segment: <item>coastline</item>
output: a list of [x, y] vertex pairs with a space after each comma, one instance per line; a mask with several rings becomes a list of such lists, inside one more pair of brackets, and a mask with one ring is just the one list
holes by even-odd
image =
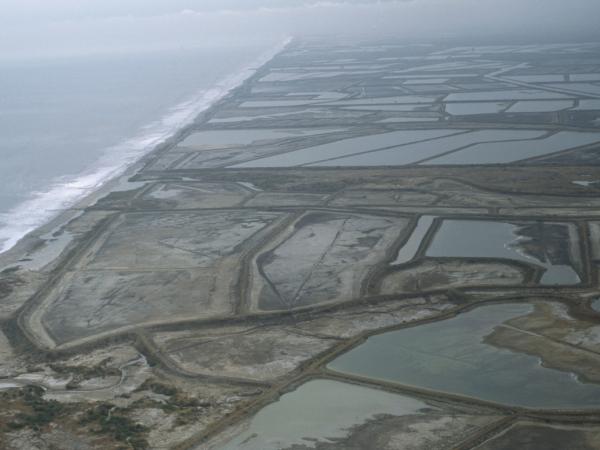
[[[137, 154], [129, 161], [115, 169], [104, 179], [81, 196], [73, 199], [67, 207], [59, 209], [56, 214], [49, 213], [42, 222], [23, 233], [4, 249], [0, 251], [0, 271], [20, 266], [29, 270], [40, 270], [49, 265], [69, 247], [70, 240], [60, 239], [64, 234], [63, 228], [90, 206], [96, 203], [101, 198], [114, 192], [133, 190], [139, 183], [127, 181], [158, 154], [170, 148], [191, 133], [194, 127], [210, 119], [210, 115], [217, 109], [222, 102], [234, 96], [268, 67], [269, 63], [293, 41], [293, 37], [288, 37], [261, 55], [250, 64], [224, 78], [211, 88], [203, 90], [200, 94], [201, 100], [188, 112], [183, 111], [187, 116], [176, 127], [171, 134], [162, 138]], [[187, 104], [193, 103], [193, 99], [181, 103], [169, 109], [175, 114]], [[160, 121], [170, 116], [163, 116]], [[202, 100], [208, 101], [203, 105]]]
[[[342, 450], [374, 441], [378, 448], [395, 448], [398, 444], [475, 447], [482, 442], [502, 442], [488, 450], [513, 448], [533, 431], [557, 441], [595, 439], [585, 450], [600, 448], [600, 431], [596, 398], [600, 396], [600, 360], [593, 355], [600, 314], [597, 304], [600, 269], [600, 151], [570, 142], [558, 153], [501, 164], [423, 165], [390, 157], [387, 165], [328, 165], [330, 152], [341, 147], [340, 159], [362, 154], [402, 155], [412, 145], [446, 154], [449, 146], [444, 135], [467, 127], [482, 145], [489, 129], [511, 128], [516, 137], [525, 128], [560, 131], [588, 125], [589, 113], [575, 113], [557, 125], [549, 114], [535, 116], [506, 113], [463, 120], [406, 121], [441, 116], [446, 107], [445, 97], [430, 95], [428, 110], [392, 111], [387, 106], [415, 97], [398, 96], [398, 88], [439, 92], [440, 87], [399, 82], [396, 73], [416, 68], [408, 77], [417, 81], [439, 77], [437, 65], [421, 65], [438, 54], [438, 48], [425, 49], [416, 61], [412, 50], [381, 43], [377, 53], [370, 44], [349, 50], [345, 44], [314, 45], [300, 41], [293, 44], [224, 99], [106, 185], [66, 212], [76, 217], [65, 224], [47, 224], [34, 259], [0, 275], [0, 391], [6, 413], [0, 437], [13, 450], [41, 442], [80, 442], [90, 448], [115, 449], [135, 443], [141, 449], [273, 449], [320, 441], [335, 435], [331, 449]], [[577, 284], [543, 279], [549, 268], [569, 267], [581, 277]], [[59, 412], [41, 426], [24, 393]], [[547, 57], [532, 57], [532, 69], [540, 72], [559, 57], [552, 50]], [[475, 92], [486, 80], [485, 73], [461, 83], [463, 93]], [[460, 322], [474, 328], [490, 335], [475, 347]], [[442, 66], [449, 76], [445, 90], [471, 68]], [[126, 425], [123, 435], [101, 427], [110, 415]], [[288, 167], [265, 166], [260, 162], [275, 155], [288, 155]], [[499, 361], [487, 377], [477, 377], [479, 367], [491, 358]], [[417, 234], [416, 250], [398, 264], [394, 263]], [[509, 244], [534, 259], [526, 261], [502, 251]], [[513, 51], [488, 57], [499, 65], [514, 58]], [[471, 374], [480, 381], [474, 391], [460, 381]], [[52, 249], [63, 252], [40, 271], [25, 264], [43, 264], [56, 253]], [[423, 217], [436, 216], [421, 234], [416, 230]], [[574, 64], [573, 47], [561, 53], [570, 67]], [[454, 375], [458, 383], [440, 381], [439, 373]], [[465, 64], [479, 65], [481, 56], [468, 56]], [[362, 112], [354, 103], [376, 103]], [[367, 349], [378, 344], [377, 358]], [[340, 409], [348, 414], [330, 421]], [[215, 121], [232, 118], [227, 126]]]

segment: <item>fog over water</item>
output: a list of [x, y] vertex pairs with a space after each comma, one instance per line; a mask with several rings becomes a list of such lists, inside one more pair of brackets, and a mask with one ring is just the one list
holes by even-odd
[[239, 41], [260, 40], [268, 36], [315, 34], [341, 34], [392, 35], [412, 40], [459, 38], [470, 40], [492, 37], [525, 39], [531, 37], [559, 42], [570, 39], [589, 39], [598, 35], [597, 18], [600, 14], [600, 2], [595, 0], [351, 0], [93, 0], [82, 2], [78, 0], [3, 0], [0, 22], [0, 57], [20, 58], [29, 55], [43, 55], [138, 50], [187, 46], [204, 46], [225, 43], [232, 45]]

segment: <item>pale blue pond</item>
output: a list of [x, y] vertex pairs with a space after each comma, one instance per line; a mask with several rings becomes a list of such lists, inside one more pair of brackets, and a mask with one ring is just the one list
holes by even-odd
[[562, 131], [544, 139], [506, 143], [488, 143], [480, 144], [425, 162], [425, 164], [456, 165], [481, 164], [501, 164], [510, 163], [530, 158], [542, 156], [577, 147], [591, 144], [600, 141], [600, 133], [594, 133]]
[[517, 139], [533, 139], [544, 135], [546, 131], [534, 130], [482, 130], [428, 141], [395, 147], [389, 149], [359, 154], [342, 158], [311, 163], [310, 166], [385, 166], [410, 164], [454, 150], [482, 142], [510, 141]]
[[529, 83], [539, 83], [560, 82], [565, 81], [565, 76], [561, 74], [547, 74], [543, 75], [509, 75], [505, 77], [514, 80]]
[[533, 100], [556, 99], [567, 99], [573, 97], [570, 95], [539, 90], [534, 90], [523, 89], [519, 90], [509, 90], [493, 91], [471, 92], [455, 93], [448, 95], [444, 100], [450, 102], [457, 101], [492, 101], [515, 100]]
[[574, 107], [574, 101], [570, 100], [548, 100], [546, 101], [541, 100], [537, 101], [519, 101], [505, 112], [510, 113], [528, 113], [551, 112], [559, 111]]
[[[576, 284], [581, 281], [577, 272], [569, 264], [554, 264], [547, 256], [543, 261], [527, 250], [527, 246], [536, 245], [544, 246], [545, 242], [538, 242], [527, 236], [522, 230], [523, 226], [510, 223], [478, 220], [444, 220], [426, 252], [426, 256], [437, 257], [492, 258], [497, 258], [521, 261], [539, 266], [545, 269], [540, 283], [548, 285]], [[545, 253], [558, 252], [562, 250], [555, 248], [549, 249], [544, 248]], [[561, 242], [563, 246], [568, 247], [568, 243]]]
[[410, 130], [377, 134], [346, 139], [273, 156], [238, 164], [231, 167], [281, 167], [301, 165], [328, 158], [334, 158], [359, 152], [430, 139], [449, 135], [460, 132], [460, 130]]
[[493, 114], [501, 112], [507, 108], [512, 103], [508, 102], [463, 102], [459, 103], [446, 103], [446, 111], [448, 114], [457, 116], [464, 115]]
[[205, 148], [211, 147], [247, 145], [262, 141], [283, 139], [329, 133], [339, 131], [339, 129], [316, 129], [253, 129], [231, 130], [210, 130], [197, 132], [192, 134], [178, 145], [192, 148], [196, 147]]
[[242, 432], [226, 443], [216, 443], [208, 448], [223, 450], [241, 449], [246, 450], [278, 450], [284, 448], [293, 448], [293, 444], [313, 447], [315, 440], [329, 440], [346, 437], [353, 426], [362, 424], [381, 414], [401, 416], [411, 414], [417, 414], [429, 406], [413, 398], [350, 384], [327, 380], [315, 380], [306, 383], [293, 392], [285, 394], [276, 402], [265, 407], [252, 418]]
[[486, 342], [486, 337], [493, 333], [495, 328], [506, 326], [505, 321], [534, 312], [532, 304], [502, 304], [481, 307], [447, 320], [391, 332], [370, 338], [363, 344], [338, 358], [328, 365], [329, 370], [394, 382], [404, 385], [467, 396], [512, 406], [560, 409], [596, 409], [600, 404], [600, 385], [580, 382], [574, 374], [544, 367], [538, 357], [494, 346]]
[[433, 103], [436, 99], [436, 97], [424, 96], [398, 96], [396, 97], [367, 97], [356, 99], [352, 99], [333, 102], [326, 103], [327, 105], [334, 106], [368, 105], [383, 104], [390, 104]]

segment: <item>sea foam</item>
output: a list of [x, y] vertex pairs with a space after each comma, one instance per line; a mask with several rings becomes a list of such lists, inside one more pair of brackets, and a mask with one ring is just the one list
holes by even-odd
[[6, 213], [0, 215], [0, 253], [9, 250], [23, 237], [73, 205], [100, 187], [108, 181], [123, 174], [127, 168], [170, 138], [183, 128], [191, 123], [202, 113], [242, 84], [290, 43], [290, 37], [263, 54], [252, 63], [246, 66], [242, 70], [223, 79], [213, 87], [199, 91], [191, 98], [169, 109], [163, 117], [143, 127], [138, 135], [106, 149], [102, 155], [90, 169], [71, 179], [59, 178], [45, 191], [33, 193], [30, 198]]

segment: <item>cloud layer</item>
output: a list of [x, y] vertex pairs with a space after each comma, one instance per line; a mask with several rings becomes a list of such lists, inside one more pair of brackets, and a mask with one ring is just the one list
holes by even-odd
[[39, 54], [62, 54], [101, 51], [124, 51], [277, 39], [283, 35], [335, 34], [376, 36], [389, 35], [412, 41], [428, 41], [453, 38], [475, 43], [483, 39], [504, 39], [516, 37], [530, 40], [559, 41], [599, 36], [597, 19], [600, 15], [600, 0], [437, 0], [86, 0], [4, 0], [0, 20], [0, 56], [9, 57]]

